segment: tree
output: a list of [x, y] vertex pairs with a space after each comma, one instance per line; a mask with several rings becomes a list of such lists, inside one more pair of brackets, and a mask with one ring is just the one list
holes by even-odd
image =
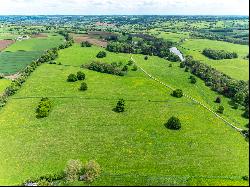
[[121, 99], [120, 99], [117, 104], [114, 110], [115, 112], [120, 113], [124, 112], [125, 110], [125, 100]]
[[70, 74], [68, 77], [67, 81], [70, 82], [76, 82], [78, 79], [76, 75], [74, 74]]
[[122, 70], [123, 71], [127, 72], [129, 68], [127, 67], [129, 66], [125, 65]]
[[196, 84], [197, 82], [196, 78], [194, 76], [190, 76], [190, 79], [192, 84]]
[[219, 106], [218, 110], [217, 111], [218, 113], [223, 114], [225, 109], [224, 106]]
[[52, 107], [52, 105], [51, 101], [47, 98], [42, 98], [36, 110], [36, 115], [37, 113], [36, 117], [39, 118], [44, 118], [48, 116], [50, 111]]
[[80, 80], [85, 80], [85, 76], [86, 77], [84, 72], [80, 71], [78, 71], [77, 74], [77, 79]]
[[178, 90], [174, 90], [172, 94], [173, 96], [179, 98], [183, 97], [183, 91], [180, 89], [176, 89]]
[[146, 56], [145, 55], [144, 60], [148, 60], [148, 56]]
[[82, 91], [86, 91], [88, 88], [87, 84], [84, 82], [82, 82], [80, 87], [79, 90]]
[[174, 117], [171, 117], [165, 125], [166, 128], [173, 130], [180, 130], [181, 128], [181, 124], [180, 120], [176, 117], [172, 116]]
[[137, 71], [138, 69], [138, 68], [135, 64], [131, 70], [133, 71]]
[[103, 58], [107, 56], [106, 52], [104, 51], [100, 51], [97, 55], [96, 57], [99, 58]]
[[96, 162], [94, 161], [90, 161], [84, 165], [83, 172], [84, 173], [81, 177], [80, 175], [80, 180], [83, 180], [87, 182], [92, 182], [100, 175], [101, 169], [100, 165]]
[[64, 171], [65, 172], [66, 180], [70, 181], [74, 181], [79, 180], [80, 175], [83, 169], [83, 165], [81, 161], [79, 160], [69, 160]]
[[215, 102], [220, 104], [222, 101], [221, 97], [217, 96], [219, 97], [217, 97]]
[[92, 44], [89, 42], [87, 41], [85, 41], [81, 43], [81, 47], [92, 47]]

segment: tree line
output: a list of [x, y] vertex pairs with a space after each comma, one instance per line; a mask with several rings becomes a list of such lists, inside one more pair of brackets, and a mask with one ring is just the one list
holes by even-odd
[[238, 54], [234, 52], [230, 52], [223, 50], [215, 50], [206, 48], [206, 49], [203, 50], [202, 54], [209, 58], [216, 60], [229, 59], [231, 59], [238, 58]]

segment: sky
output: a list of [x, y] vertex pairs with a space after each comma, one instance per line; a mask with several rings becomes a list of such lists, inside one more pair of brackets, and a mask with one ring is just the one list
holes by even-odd
[[0, 0], [0, 15], [249, 15], [249, 0]]

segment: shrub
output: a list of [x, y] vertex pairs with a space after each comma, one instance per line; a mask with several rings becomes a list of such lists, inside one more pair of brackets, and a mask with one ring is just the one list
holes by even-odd
[[190, 76], [190, 79], [192, 84], [196, 84], [197, 83], [197, 79], [193, 76]]
[[133, 71], [137, 71], [138, 69], [138, 68], [135, 64], [131, 70]]
[[243, 176], [242, 179], [246, 181], [249, 181], [249, 176]]
[[131, 60], [129, 60], [127, 65], [130, 66], [131, 66], [135, 63]]
[[87, 84], [84, 82], [82, 82], [80, 87], [79, 90], [82, 91], [86, 91], [88, 88]]
[[100, 174], [101, 170], [100, 166], [97, 162], [93, 161], [90, 161], [84, 165], [83, 172], [84, 173], [81, 177], [80, 175], [80, 180], [83, 180], [87, 182], [93, 182]]
[[43, 118], [48, 116], [50, 111], [52, 107], [52, 105], [51, 101], [47, 98], [42, 98], [36, 110], [36, 115], [37, 113], [36, 117], [39, 118]]
[[115, 112], [120, 113], [124, 112], [125, 110], [125, 100], [121, 99], [120, 99], [117, 104], [117, 105], [114, 110]]
[[185, 69], [185, 72], [189, 72], [189, 68], [187, 66]]
[[92, 44], [90, 42], [86, 41], [81, 43], [81, 47], [92, 47]]
[[173, 65], [171, 64], [169, 64], [169, 67], [173, 67]]
[[185, 68], [185, 63], [181, 62], [180, 64], [180, 68]]
[[225, 109], [224, 106], [219, 106], [218, 110], [217, 111], [218, 113], [223, 114]]
[[148, 60], [148, 56], [146, 56], [145, 55], [144, 60]]
[[67, 81], [70, 82], [76, 82], [78, 79], [76, 75], [74, 74], [70, 74], [68, 77]]
[[42, 179], [38, 181], [37, 184], [39, 186], [52, 186], [52, 184], [48, 181], [46, 179]]
[[69, 160], [64, 171], [65, 173], [66, 180], [70, 181], [74, 181], [79, 180], [80, 175], [83, 170], [83, 165], [81, 161], [79, 160]]
[[127, 72], [129, 69], [127, 65], [125, 65], [122, 70], [122, 71]]
[[4, 74], [2, 73], [0, 73], [0, 79], [3, 79], [4, 78]]
[[84, 72], [80, 71], [78, 71], [77, 74], [77, 79], [80, 80], [85, 80], [85, 76], [86, 77]]
[[179, 98], [183, 97], [183, 91], [180, 89], [176, 89], [178, 90], [174, 90], [172, 94], [172, 96]]
[[96, 57], [99, 58], [103, 58], [107, 56], [106, 52], [104, 51], [100, 51], [97, 55]]
[[215, 102], [220, 104], [222, 101], [221, 97], [217, 96], [219, 97], [217, 97]]
[[176, 117], [172, 116], [174, 117], [171, 117], [165, 125], [166, 128], [173, 130], [177, 130], [181, 129], [181, 124], [180, 120]]

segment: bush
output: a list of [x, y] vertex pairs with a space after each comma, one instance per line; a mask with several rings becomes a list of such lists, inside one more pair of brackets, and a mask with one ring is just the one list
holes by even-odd
[[224, 106], [219, 106], [218, 110], [217, 111], [218, 113], [223, 114], [225, 109]]
[[193, 76], [190, 76], [190, 79], [192, 84], [196, 84], [197, 83], [197, 79]]
[[79, 180], [79, 178], [84, 168], [83, 169], [83, 165], [81, 161], [79, 160], [69, 160], [64, 171], [65, 173], [66, 180], [70, 181], [74, 181]]
[[127, 72], [129, 69], [127, 65], [125, 65], [122, 70], [122, 71]]
[[131, 70], [133, 71], [137, 71], [138, 69], [138, 68], [135, 64]]
[[131, 60], [129, 60], [127, 65], [130, 66], [131, 66], [135, 63]]
[[169, 66], [170, 68], [174, 66], [172, 64], [171, 65], [170, 63]]
[[185, 72], [189, 72], [189, 68], [187, 66], [185, 69]]
[[70, 74], [68, 77], [67, 81], [70, 82], [76, 82], [78, 79], [76, 75], [74, 74]]
[[50, 111], [52, 107], [52, 105], [51, 101], [47, 98], [42, 98], [36, 110], [36, 115], [37, 113], [36, 117], [39, 118], [43, 118], [48, 116]]
[[181, 62], [180, 64], [180, 68], [185, 68], [185, 63]]
[[80, 80], [85, 80], [85, 76], [86, 77], [84, 72], [80, 71], [78, 72], [77, 73], [77, 79]]
[[97, 55], [96, 57], [99, 58], [103, 58], [107, 56], [106, 52], [104, 51], [100, 51]]
[[215, 102], [220, 104], [222, 101], [221, 97], [217, 96], [219, 97], [217, 97]]
[[101, 169], [99, 164], [94, 161], [90, 161], [84, 165], [83, 172], [84, 173], [81, 177], [80, 175], [80, 180], [83, 180], [87, 182], [92, 182], [100, 175]]
[[149, 59], [147, 55], [146, 57], [145, 55], [144, 60], [148, 60]]
[[181, 129], [181, 124], [180, 120], [176, 117], [172, 116], [174, 117], [171, 117], [165, 125], [166, 128], [173, 130], [177, 130]]
[[180, 89], [176, 89], [178, 90], [174, 90], [172, 94], [172, 96], [179, 98], [183, 97], [183, 91]]
[[52, 184], [48, 181], [46, 179], [42, 179], [38, 181], [37, 184], [39, 186], [52, 186]]
[[243, 176], [242, 179], [246, 181], [249, 181], [249, 176]]
[[125, 100], [121, 99], [120, 99], [117, 104], [117, 105], [114, 110], [115, 112], [120, 113], [124, 112], [125, 110]]
[[82, 91], [86, 91], [88, 88], [87, 84], [84, 82], [82, 82], [80, 87], [79, 90]]
[[81, 43], [81, 47], [92, 47], [92, 44], [90, 42], [86, 41]]

